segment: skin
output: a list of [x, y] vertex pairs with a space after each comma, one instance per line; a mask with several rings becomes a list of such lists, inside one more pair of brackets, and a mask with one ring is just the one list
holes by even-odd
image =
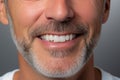
[[[14, 80], [67, 80], [101, 80], [101, 75], [99, 70], [95, 68], [94, 69], [93, 56], [93, 50], [99, 37], [101, 28], [101, 24], [105, 23], [107, 21], [109, 13], [110, 5], [110, 0], [104, 0], [106, 1], [100, 0], [51, 0], [53, 1], [47, 0], [8, 0], [7, 4], [4, 3], [4, 1], [0, 0], [0, 21], [4, 24], [11, 24], [11, 32], [16, 45], [18, 49], [18, 55], [20, 71], [16, 72], [14, 76]], [[47, 34], [62, 35], [75, 33], [77, 32], [76, 25], [83, 25], [83, 35], [76, 38], [72, 41], [68, 41], [64, 43], [55, 43], [42, 40], [35, 36], [34, 35], [36, 34], [37, 30], [41, 29], [42, 30], [41, 34]], [[63, 28], [66, 30], [61, 30], [57, 27], [61, 27], [64, 25], [60, 26], [55, 26], [57, 25], [52, 26], [53, 23], [59, 23], [64, 24], [62, 23], [68, 24], [67, 28]], [[73, 70], [73, 74], [68, 75], [64, 76], [64, 75], [66, 75], [61, 72], [66, 72], [77, 66], [77, 62], [79, 63], [78, 70], [74, 69]], [[42, 67], [45, 72], [50, 72], [50, 74], [54, 74], [52, 76], [48, 76], [44, 74], [39, 71], [39, 67], [37, 68], [36, 69], [35, 65]], [[56, 74], [55, 73], [55, 72], [63, 74], [62, 76], [51, 77]], [[44, 31], [43, 32], [44, 27], [50, 27]], [[49, 51], [55, 51], [54, 55]], [[55, 28], [57, 28], [57, 30], [51, 30]], [[34, 33], [32, 38], [31, 34]], [[73, 25], [75, 26], [71, 26], [71, 24]], [[25, 46], [26, 48], [23, 47]]]

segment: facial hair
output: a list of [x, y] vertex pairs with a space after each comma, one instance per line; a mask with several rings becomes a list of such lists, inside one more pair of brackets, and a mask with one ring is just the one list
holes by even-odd
[[[8, 15], [9, 20], [10, 24], [10, 28], [12, 36], [13, 39], [17, 47], [17, 48], [21, 53], [21, 54], [24, 58], [31, 66], [31, 67], [39, 73], [45, 76], [53, 78], [66, 78], [74, 75], [79, 71], [82, 69], [82, 68], [87, 62], [90, 57], [93, 47], [96, 44], [97, 40], [98, 39], [92, 38], [90, 41], [90, 43], [87, 43], [86, 38], [87, 38], [89, 31], [88, 26], [85, 25], [81, 23], [77, 24], [77, 25], [73, 23], [61, 23], [54, 21], [56, 22], [51, 22], [47, 24], [42, 24], [38, 26], [38, 27], [34, 29], [30, 28], [28, 30], [28, 37], [30, 41], [28, 43], [25, 37], [24, 38], [20, 40], [20, 39], [18, 40], [14, 32], [12, 21], [10, 15]], [[79, 53], [80, 55], [79, 54], [75, 61], [74, 62], [68, 70], [64, 71], [51, 71], [47, 69], [45, 69], [43, 65], [39, 63], [35, 55], [35, 54], [31, 48], [32, 43], [34, 40], [34, 38], [40, 34], [43, 34], [47, 32], [54, 32], [52, 31], [57, 32], [75, 32], [83, 35], [86, 36], [84, 39], [85, 45]], [[75, 50], [77, 46], [77, 45], [71, 48], [72, 49], [62, 50], [49, 50], [48, 48], [48, 51], [52, 56], [57, 57], [64, 57], [72, 52], [71, 51], [71, 50]], [[59, 56], [58, 54], [59, 52]]]

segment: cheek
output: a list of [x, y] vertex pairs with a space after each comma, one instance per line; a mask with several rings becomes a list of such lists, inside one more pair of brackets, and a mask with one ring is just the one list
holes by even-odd
[[29, 5], [27, 4], [16, 4], [18, 5], [12, 4], [14, 5], [10, 5], [10, 13], [13, 23], [15, 34], [20, 37], [21, 36], [22, 38], [23, 35], [27, 36], [27, 33], [28, 29], [34, 25], [39, 17], [40, 17], [43, 9], [41, 6], [41, 8], [37, 8], [37, 5], [31, 5], [31, 7], [29, 3]]
[[79, 17], [83, 18], [81, 19], [89, 23], [91, 23], [97, 18], [97, 14], [95, 10], [93, 8], [85, 7], [85, 9], [84, 7], [82, 11], [81, 9], [80, 15], [82, 15]]
[[[41, 11], [38, 11], [35, 7], [35, 9], [31, 7], [25, 7], [23, 6], [19, 9], [13, 14], [15, 16], [13, 16], [15, 20], [16, 23], [17, 21], [17, 24], [22, 25], [24, 26], [29, 25], [29, 26], [35, 23], [36, 19], [37, 20], [41, 13]], [[38, 17], [38, 15], [39, 15], [39, 16]]]
[[91, 21], [93, 21], [95, 19], [96, 15], [92, 10], [88, 9], [86, 9], [86, 10], [81, 12], [81, 13], [83, 20], [84, 20], [91, 23]]
[[[77, 13], [80, 18], [82, 20], [86, 22], [90, 23], [98, 17], [98, 12], [96, 6], [96, 2], [93, 0], [83, 0], [85, 1], [76, 2], [76, 5], [74, 2], [74, 9], [76, 13], [76, 15]], [[80, 0], [78, 0], [78, 1], [79, 1]]]
[[[100, 15], [101, 17], [100, 11], [98, 11], [96, 7], [94, 6], [96, 6], [95, 2], [92, 2], [93, 1], [95, 0], [91, 0], [91, 1], [90, 3], [90, 0], [86, 0], [82, 2], [84, 3], [82, 4], [78, 3], [80, 4], [78, 5], [79, 4], [75, 5], [75, 8], [76, 14], [80, 17], [76, 20], [79, 20], [88, 25], [89, 29], [89, 35], [88, 33], [87, 43], [89, 43], [92, 37], [93, 38], [97, 38], [100, 33], [101, 22], [101, 18]], [[87, 1], [89, 2], [86, 2]]]

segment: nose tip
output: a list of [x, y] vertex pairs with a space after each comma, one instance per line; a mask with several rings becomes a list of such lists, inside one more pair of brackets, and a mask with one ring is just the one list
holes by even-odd
[[73, 18], [74, 16], [74, 14], [72, 8], [70, 8], [70, 7], [65, 0], [55, 0], [55, 2], [54, 2], [51, 4], [50, 4], [46, 10], [45, 15], [47, 19], [52, 20], [61, 21], [59, 22], [67, 21]]

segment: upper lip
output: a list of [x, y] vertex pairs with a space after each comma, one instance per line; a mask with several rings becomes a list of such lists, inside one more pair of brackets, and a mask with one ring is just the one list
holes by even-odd
[[35, 37], [39, 37], [43, 35], [56, 35], [60, 36], [65, 35], [73, 34], [77, 35], [82, 36], [86, 35], [88, 32], [88, 30], [75, 31], [73, 30], [75, 29], [68, 31], [59, 32], [55, 31], [57, 32], [51, 31], [46, 31], [42, 33], [37, 32], [32, 36]]
[[80, 33], [76, 32], [46, 32], [48, 33], [38, 34], [37, 37], [41, 37], [43, 35], [56, 35], [60, 36], [65, 35], [75, 34], [76, 36], [76, 37], [85, 35], [87, 33], [85, 32], [78, 32]]
[[69, 32], [49, 32], [47, 33], [39, 34], [39, 36], [44, 35], [48, 35], [46, 34], [51, 35], [62, 35], [75, 34], [83, 34], [81, 33]]

